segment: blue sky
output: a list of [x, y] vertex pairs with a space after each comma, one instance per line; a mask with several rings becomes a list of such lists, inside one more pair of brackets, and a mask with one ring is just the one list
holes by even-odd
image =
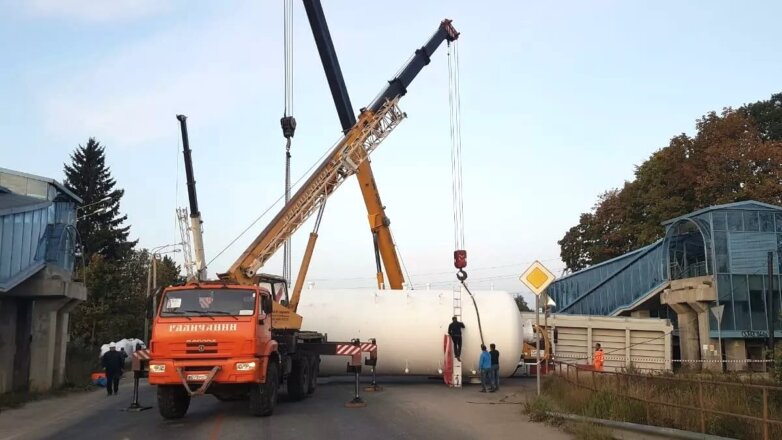
[[[517, 278], [531, 260], [540, 259], [557, 273], [562, 269], [556, 241], [593, 205], [598, 194], [631, 178], [633, 169], [677, 133], [694, 131], [694, 120], [706, 112], [762, 99], [778, 91], [782, 62], [778, 48], [779, 2], [611, 1], [514, 2], [398, 1], [391, 7], [379, 2], [323, 2], [354, 108], [367, 105], [410, 55], [427, 40], [442, 18], [451, 18], [462, 34], [460, 43], [465, 222], [470, 277], [473, 287], [523, 290]], [[61, 179], [63, 164], [74, 147], [93, 136], [107, 146], [108, 162], [125, 196], [121, 205], [141, 246], [152, 247], [180, 240], [173, 209], [187, 204], [176, 113], [188, 114], [200, 204], [204, 216], [207, 259], [211, 259], [283, 193], [284, 144], [279, 125], [283, 104], [282, 2], [32, 0], [24, 2], [0, 0], [0, 133], [0, 166]], [[399, 104], [409, 116], [372, 157], [375, 174], [405, 264], [415, 285], [450, 286], [453, 246], [446, 48], [442, 47]], [[329, 201], [309, 277], [320, 287], [372, 287], [375, 271], [371, 240], [358, 186], [351, 179]], [[293, 177], [297, 178], [339, 138], [340, 128], [302, 5], [295, 1], [294, 114], [299, 124], [293, 147]], [[210, 274], [226, 269], [270, 219], [267, 215], [210, 266]], [[298, 265], [309, 225], [294, 239], [294, 269]], [[263, 270], [280, 273], [280, 261], [274, 260]]]

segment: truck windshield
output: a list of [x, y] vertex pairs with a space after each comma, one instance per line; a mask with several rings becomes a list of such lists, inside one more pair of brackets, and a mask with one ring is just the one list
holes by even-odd
[[223, 316], [227, 315], [234, 316], [249, 316], [254, 314], [256, 298], [255, 292], [250, 290], [224, 289], [187, 289], [167, 292], [163, 300], [163, 307], [159, 316]]

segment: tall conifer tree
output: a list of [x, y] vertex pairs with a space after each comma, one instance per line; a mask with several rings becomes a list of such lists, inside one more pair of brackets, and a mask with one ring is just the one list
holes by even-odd
[[64, 185], [83, 199], [83, 208], [78, 211], [77, 231], [88, 261], [94, 254], [99, 254], [109, 260], [120, 260], [126, 258], [137, 242], [128, 240], [129, 226], [122, 226], [128, 217], [120, 213], [120, 200], [124, 193], [123, 189], [115, 188], [116, 183], [105, 163], [105, 148], [93, 138], [89, 138], [86, 146], [80, 145], [71, 156], [71, 164], [64, 166], [65, 177]]

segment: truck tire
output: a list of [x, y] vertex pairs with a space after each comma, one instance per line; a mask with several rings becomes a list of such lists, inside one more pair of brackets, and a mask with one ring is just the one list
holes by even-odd
[[157, 387], [157, 399], [160, 415], [166, 419], [178, 419], [184, 417], [188, 410], [191, 398], [185, 389], [181, 385], [167, 386], [161, 385]]
[[317, 384], [317, 380], [319, 373], [319, 366], [320, 360], [319, 356], [314, 356], [309, 363], [310, 366], [309, 381], [307, 389], [307, 394], [312, 394], [315, 392]]
[[309, 378], [310, 369], [306, 358], [293, 360], [292, 369], [287, 381], [287, 389], [288, 395], [291, 400], [300, 400], [306, 397], [308, 389], [310, 383]]
[[265, 383], [252, 385], [249, 395], [249, 404], [250, 412], [255, 416], [268, 416], [272, 414], [277, 400], [277, 395], [279, 384], [278, 365], [270, 360], [268, 364]]

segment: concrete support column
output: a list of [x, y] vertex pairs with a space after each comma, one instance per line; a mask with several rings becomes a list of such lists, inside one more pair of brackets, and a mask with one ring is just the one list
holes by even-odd
[[11, 391], [13, 388], [13, 381], [14, 361], [16, 350], [17, 304], [13, 298], [0, 299], [0, 393]]
[[71, 299], [38, 299], [33, 302], [32, 321], [32, 338], [30, 348], [30, 364], [29, 387], [31, 391], [44, 391], [50, 389], [54, 382], [54, 372], [58, 327], [58, 311]]
[[65, 375], [67, 348], [67, 344], [69, 340], [69, 314], [80, 301], [76, 300], [71, 300], [57, 311], [57, 318], [55, 342], [55, 353], [53, 379], [53, 386], [61, 386], [65, 381]]
[[[670, 304], [671, 308], [677, 313], [678, 323], [679, 337], [681, 356], [682, 360], [701, 360], [698, 330], [698, 317], [694, 310], [687, 304]], [[686, 363], [692, 368], [699, 369], [700, 365], [697, 363]]]
[[[709, 323], [710, 314], [709, 303], [697, 301], [688, 304], [694, 310], [697, 315], [698, 324], [699, 344], [701, 348], [701, 358], [704, 360], [714, 361], [703, 364], [704, 368], [717, 371], [721, 370], [721, 364], [718, 362], [719, 358], [718, 341], [714, 340], [710, 338], [710, 321]], [[712, 346], [716, 350], [711, 350]]]
[[727, 364], [727, 371], [742, 371], [747, 369], [747, 362], [730, 362], [733, 360], [741, 360], [748, 359], [745, 340], [741, 339], [723, 339], [725, 346], [725, 350], [726, 358], [729, 362]]

